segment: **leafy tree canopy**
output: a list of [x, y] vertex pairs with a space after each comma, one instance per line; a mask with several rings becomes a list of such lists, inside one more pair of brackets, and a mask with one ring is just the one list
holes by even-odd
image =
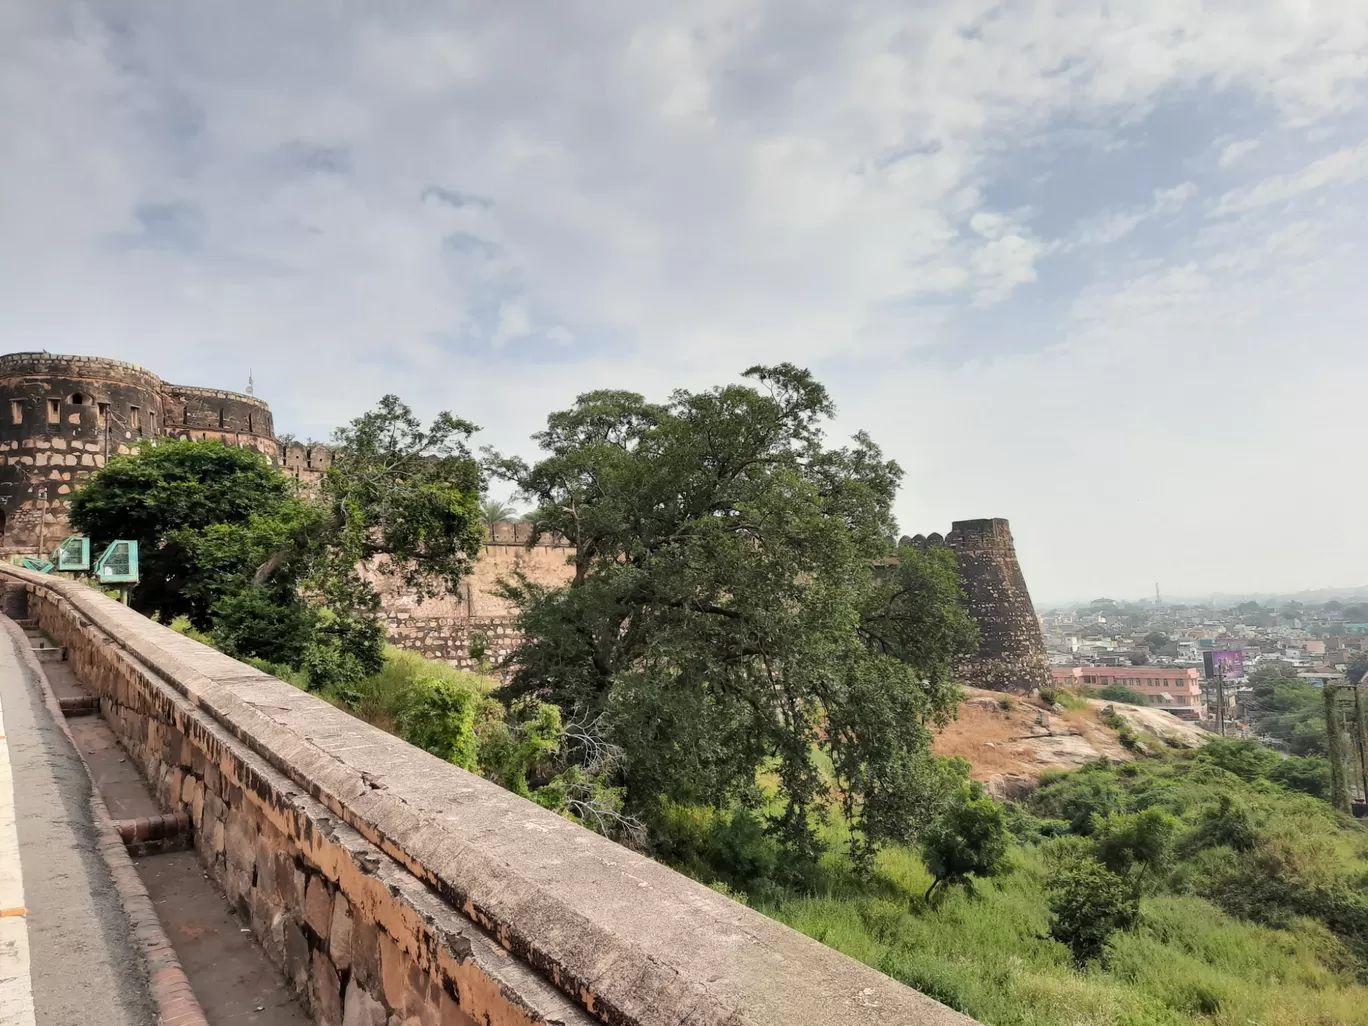
[[130, 596], [134, 608], [169, 619], [185, 614], [201, 630], [209, 627], [209, 609], [230, 578], [242, 573], [255, 558], [257, 565], [268, 555], [256, 541], [274, 533], [281, 541], [288, 530], [283, 524], [294, 516], [289, 481], [255, 451], [214, 442], [170, 441], [143, 447], [134, 454], [114, 457], [72, 496], [71, 515], [72, 525], [90, 537], [96, 551], [117, 538], [138, 541], [141, 583]]
[[968, 885], [971, 878], [994, 876], [1001, 870], [1006, 860], [1009, 838], [1003, 806], [986, 795], [974, 796], [966, 795], [964, 800], [950, 808], [923, 837], [921, 847], [924, 860], [934, 879], [926, 894], [927, 899], [941, 885], [958, 883]]
[[976, 644], [950, 551], [893, 553], [891, 504], [902, 474], [863, 433], [845, 447], [828, 447], [821, 428], [834, 411], [826, 391], [808, 372], [787, 364], [747, 371], [751, 384], [675, 393], [663, 404], [629, 392], [603, 391], [582, 395], [572, 408], [552, 414], [536, 439], [546, 455], [537, 463], [497, 460], [498, 470], [536, 503], [535, 530], [563, 535], [574, 548], [572, 585], [554, 590], [519, 580], [507, 589], [520, 608], [524, 637], [508, 693], [555, 703], [576, 719], [605, 718], [612, 741], [624, 752], [622, 765], [630, 803], [648, 814], [666, 804], [758, 803], [757, 773], [771, 774], [777, 799], [769, 823], [798, 848], [814, 848], [813, 817], [835, 787], [861, 846], [911, 836], [945, 799], [946, 788], [928, 751], [931, 726], [945, 721], [955, 706], [951, 662]]
[[331, 465], [315, 495], [302, 493], [256, 451], [213, 442], [161, 441], [111, 461], [74, 496], [72, 521], [98, 544], [120, 537], [139, 541], [141, 582], [131, 597], [136, 609], [169, 620], [185, 615], [198, 630], [212, 630], [217, 644], [231, 654], [306, 669], [311, 686], [320, 688], [352, 681], [380, 669], [384, 640], [378, 594], [363, 569], [398, 575], [421, 594], [456, 586], [476, 558], [484, 537], [478, 496], [482, 476], [465, 443], [474, 427], [443, 412], [427, 429], [397, 397], [387, 396], [371, 411], [335, 433]]

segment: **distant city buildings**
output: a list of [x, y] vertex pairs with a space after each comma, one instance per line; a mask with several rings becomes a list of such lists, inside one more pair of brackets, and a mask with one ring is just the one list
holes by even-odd
[[1226, 700], [1249, 691], [1246, 675], [1274, 665], [1281, 675], [1298, 677], [1318, 686], [1344, 681], [1350, 665], [1368, 658], [1368, 596], [1316, 605], [1290, 601], [1267, 604], [1249, 601], [1222, 608], [1211, 606], [1162, 605], [1156, 602], [1125, 603], [1102, 598], [1071, 609], [1048, 609], [1040, 619], [1052, 675], [1062, 684], [1085, 690], [1118, 684], [1146, 697], [1146, 704], [1166, 709], [1183, 718], [1207, 720], [1214, 715], [1215, 687], [1206, 680], [1205, 659], [1214, 658], [1224, 669]]

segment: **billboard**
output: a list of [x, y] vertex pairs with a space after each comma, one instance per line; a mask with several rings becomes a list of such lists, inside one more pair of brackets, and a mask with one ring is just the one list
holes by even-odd
[[1214, 650], [1203, 653], [1204, 670], [1206, 678], [1214, 678], [1220, 675], [1226, 679], [1241, 679], [1245, 678], [1243, 652], [1239, 650]]

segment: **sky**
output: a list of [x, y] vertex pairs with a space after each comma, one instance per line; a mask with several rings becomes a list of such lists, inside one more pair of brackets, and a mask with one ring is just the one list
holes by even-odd
[[531, 456], [530, 434], [587, 389], [630, 388], [650, 397], [732, 381], [750, 364], [788, 360], [813, 369], [840, 408], [832, 438], [866, 429], [907, 472], [896, 514], [905, 533], [947, 531], [954, 519], [1008, 517], [1037, 604], [1106, 596], [1292, 590], [1368, 583], [1367, 462], [1368, 8], [1361, 0], [762, 0], [487, 2], [5, 0], [0, 18], [0, 346], [130, 359], [177, 383], [244, 389], [250, 375], [283, 431], [319, 438], [393, 392], [426, 416], [446, 408], [482, 426], [477, 443]]

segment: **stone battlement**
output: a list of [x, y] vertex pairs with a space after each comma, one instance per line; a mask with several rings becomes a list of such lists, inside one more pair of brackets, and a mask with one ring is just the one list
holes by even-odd
[[168, 391], [181, 395], [210, 399], [221, 399], [250, 405], [265, 411], [269, 411], [270, 407], [265, 401], [255, 396], [233, 391], [199, 387], [168, 384], [164, 386]]
[[963, 662], [958, 669], [966, 684], [991, 690], [1023, 693], [1050, 686], [1053, 681], [1040, 627], [1016, 554], [1008, 520], [1003, 518], [955, 521], [947, 536], [936, 533], [901, 538], [899, 545], [923, 549], [944, 547], [954, 551], [968, 607], [980, 631], [980, 646], [976, 655]]
[[[269, 406], [257, 397], [218, 389], [167, 384], [149, 370], [125, 361], [39, 352], [0, 355], [0, 551], [42, 553], [71, 532], [67, 507], [72, 493], [112, 457], [130, 452], [139, 444], [163, 438], [213, 440], [256, 449], [274, 463], [279, 455]], [[49, 452], [88, 452], [77, 461], [50, 459]]]
[[416, 1022], [431, 1026], [587, 1026], [594, 1021], [626, 1026], [976, 1026], [969, 1018], [686, 877], [354, 718], [309, 694], [155, 623], [80, 583], [0, 565], [6, 610], [27, 602], [27, 614], [68, 652], [75, 671], [168, 812], [190, 818], [195, 851], [320, 1023]]

